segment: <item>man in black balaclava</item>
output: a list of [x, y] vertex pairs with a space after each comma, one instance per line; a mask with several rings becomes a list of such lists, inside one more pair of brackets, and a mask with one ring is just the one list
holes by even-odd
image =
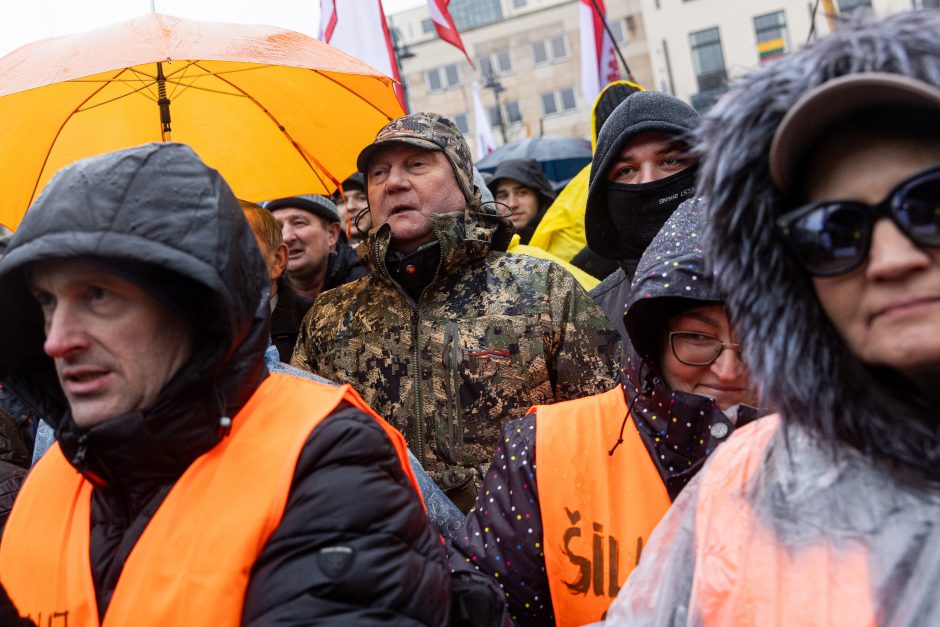
[[632, 278], [640, 257], [667, 219], [683, 201], [691, 198], [694, 191], [697, 162], [689, 153], [685, 137], [700, 121], [697, 112], [681, 100], [660, 92], [642, 91], [630, 95], [616, 108], [601, 128], [591, 168], [585, 223], [588, 246], [600, 256], [618, 261], [620, 268], [589, 293], [604, 311], [623, 337], [627, 338], [623, 317]]

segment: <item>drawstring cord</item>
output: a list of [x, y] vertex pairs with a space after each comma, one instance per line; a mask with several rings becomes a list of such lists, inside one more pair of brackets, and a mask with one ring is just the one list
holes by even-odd
[[626, 413], [621, 424], [618, 439], [608, 453], [609, 456], [612, 456], [616, 450], [623, 442], [623, 435], [627, 421], [630, 418], [632, 410], [639, 396], [646, 394], [651, 394], [653, 389], [653, 384], [648, 375], [645, 379], [643, 390], [638, 389], [636, 393], [633, 397], [629, 405]]

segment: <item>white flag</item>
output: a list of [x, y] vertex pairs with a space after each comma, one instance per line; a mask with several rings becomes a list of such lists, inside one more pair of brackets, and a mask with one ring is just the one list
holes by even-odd
[[472, 85], [472, 92], [474, 116], [475, 138], [476, 138], [478, 153], [478, 159], [494, 151], [496, 147], [492, 129], [489, 118], [481, 100], [479, 83], [474, 81]]

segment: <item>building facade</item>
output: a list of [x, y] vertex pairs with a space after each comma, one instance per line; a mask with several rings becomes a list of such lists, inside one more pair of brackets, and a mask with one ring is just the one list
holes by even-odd
[[640, 0], [652, 66], [653, 79], [652, 87], [672, 94], [689, 102], [701, 111], [706, 111], [727, 88], [729, 82], [749, 72], [768, 60], [802, 46], [813, 36], [820, 36], [830, 32], [833, 22], [826, 17], [830, 10], [837, 14], [860, 10], [873, 10], [877, 15], [917, 8], [938, 8], [940, 0], [782, 0], [749, 0], [745, 2], [731, 2], [727, 0]]
[[[516, 138], [542, 134], [590, 138], [590, 112], [593, 102], [585, 102], [580, 90], [579, 0], [451, 0], [449, 7], [474, 66], [470, 64], [459, 50], [438, 38], [425, 5], [389, 16], [389, 24], [399, 53], [401, 73], [411, 111], [428, 110], [446, 114], [454, 119], [467, 137], [476, 158], [480, 158], [474, 137], [472, 84], [477, 81], [481, 87], [481, 99], [488, 114], [497, 145]], [[639, 0], [607, 0], [608, 22], [614, 38], [637, 83], [651, 85], [652, 76]]]

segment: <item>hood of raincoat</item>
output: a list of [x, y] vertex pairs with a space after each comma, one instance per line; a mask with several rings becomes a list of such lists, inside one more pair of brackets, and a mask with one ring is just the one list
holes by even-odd
[[641, 259], [626, 306], [625, 323], [631, 342], [627, 349], [621, 380], [635, 422], [663, 478], [670, 495], [673, 499], [699, 469], [707, 456], [737, 428], [756, 418], [759, 412], [755, 408], [739, 405], [727, 415], [710, 397], [671, 389], [662, 376], [659, 363], [665, 332], [664, 324], [670, 317], [693, 307], [722, 303], [724, 299], [706, 266], [702, 244], [704, 212], [700, 201], [691, 200], [684, 203], [672, 214]]
[[784, 425], [801, 424], [824, 441], [845, 443], [909, 478], [940, 480], [940, 432], [937, 428], [936, 409], [917, 397], [909, 381], [889, 369], [867, 367], [848, 350], [823, 311], [808, 276], [787, 254], [773, 227], [776, 218], [792, 207], [770, 180], [768, 156], [773, 134], [785, 114], [802, 95], [828, 80], [851, 73], [886, 72], [906, 75], [940, 86], [940, 13], [933, 11], [899, 13], [879, 21], [856, 20], [832, 34], [753, 73], [722, 98], [698, 128], [696, 151], [701, 158], [698, 194], [708, 198], [709, 216], [706, 239], [712, 266], [728, 296], [727, 304], [744, 350], [745, 359], [765, 401], [781, 410]]
[[556, 195], [536, 160], [532, 159], [510, 159], [500, 163], [487, 183], [488, 188], [495, 195], [498, 182], [502, 179], [511, 179], [519, 182], [536, 192], [540, 200], [540, 214], [551, 204]]
[[[269, 334], [268, 282], [265, 264], [238, 203], [219, 173], [207, 167], [187, 145], [153, 143], [75, 162], [57, 173], [31, 207], [0, 264], [0, 289], [5, 303], [0, 313], [0, 379], [38, 408], [53, 426], [64, 453], [74, 466], [97, 480], [129, 484], [142, 477], [155, 480], [180, 474], [193, 460], [221, 440], [220, 417], [235, 415], [267, 373], [263, 357]], [[24, 271], [39, 260], [77, 258], [105, 260], [113, 268], [125, 263], [152, 269], [151, 277], [164, 277], [167, 283], [194, 285], [198, 302], [186, 303], [196, 326], [193, 355], [169, 382], [152, 405], [83, 430], [74, 423], [51, 360], [43, 351], [44, 330], [41, 311], [27, 289]]]

